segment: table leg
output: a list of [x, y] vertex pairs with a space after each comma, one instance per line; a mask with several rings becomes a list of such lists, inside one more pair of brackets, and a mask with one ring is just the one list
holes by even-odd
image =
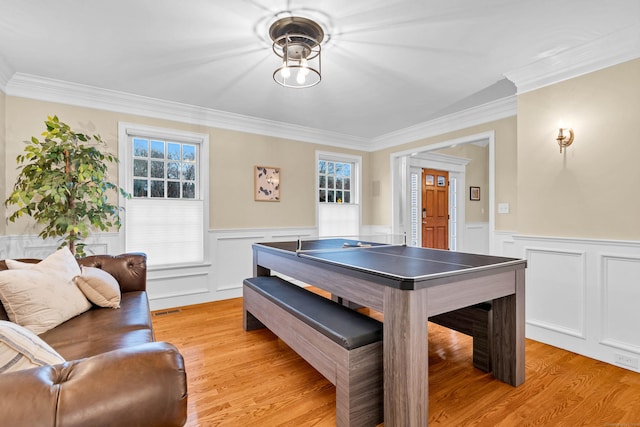
[[427, 290], [405, 291], [389, 287], [384, 290], [384, 320], [383, 324], [384, 342], [383, 346], [384, 358], [384, 427], [403, 426], [427, 426], [428, 420], [428, 358], [427, 315]]
[[270, 276], [271, 274], [271, 270], [262, 266], [258, 264], [258, 252], [254, 247], [253, 250], [253, 275], [254, 277], [261, 276]]
[[525, 272], [523, 268], [514, 272], [515, 287], [516, 293], [493, 301], [493, 324], [494, 332], [492, 336], [492, 362], [493, 376], [498, 379], [513, 386], [517, 386], [525, 382]]

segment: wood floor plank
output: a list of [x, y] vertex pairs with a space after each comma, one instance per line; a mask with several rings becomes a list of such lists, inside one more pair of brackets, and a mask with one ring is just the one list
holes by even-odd
[[[156, 339], [174, 343], [184, 356], [187, 370], [189, 399], [187, 427], [229, 426], [296, 426], [322, 427], [335, 425], [335, 387], [268, 330], [244, 331], [242, 327], [242, 300], [238, 298], [184, 307], [178, 312], [153, 317]], [[526, 382], [515, 389], [472, 367], [472, 343], [469, 337], [437, 325], [429, 323], [429, 426], [436, 426], [640, 426], [640, 374], [588, 358], [531, 340], [526, 341]], [[372, 316], [382, 320], [381, 314], [364, 309]]]

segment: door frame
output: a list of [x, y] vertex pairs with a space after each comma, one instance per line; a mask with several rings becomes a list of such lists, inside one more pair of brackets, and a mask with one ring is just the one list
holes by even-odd
[[[458, 221], [456, 221], [456, 240], [455, 244], [456, 250], [464, 247], [465, 212], [466, 198], [465, 184], [466, 174], [466, 165], [471, 161], [468, 159], [427, 152], [419, 156], [413, 156], [410, 161], [410, 173], [419, 173], [424, 169], [433, 169], [445, 171], [449, 173], [449, 182], [454, 177], [457, 181], [457, 191], [456, 204], [458, 211]], [[420, 218], [418, 218], [417, 230], [419, 242], [422, 238], [422, 230]], [[451, 217], [449, 220], [449, 247], [451, 247]], [[418, 191], [418, 204], [420, 207], [422, 200], [422, 193]], [[449, 215], [451, 212], [451, 205], [449, 205]], [[452, 191], [449, 186], [448, 192]]]
[[[487, 239], [490, 253], [494, 253], [495, 217], [495, 130], [484, 132], [439, 142], [393, 153], [390, 154], [391, 188], [392, 235], [411, 235], [410, 177], [412, 158], [421, 153], [425, 154], [455, 145], [472, 143], [479, 144], [486, 144], [489, 148], [488, 160], [489, 164], [489, 187], [487, 192], [483, 192], [489, 199], [489, 226]], [[464, 243], [462, 243], [457, 250], [464, 251]], [[462, 193], [466, 195], [466, 187], [464, 187]]]

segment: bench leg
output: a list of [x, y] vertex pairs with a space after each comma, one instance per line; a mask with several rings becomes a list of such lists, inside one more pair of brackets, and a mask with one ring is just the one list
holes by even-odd
[[473, 338], [473, 366], [485, 372], [492, 372], [492, 346], [493, 324], [493, 312], [484, 308], [471, 306], [460, 309], [432, 317], [428, 320], [440, 325], [457, 331], [470, 336]]
[[485, 372], [492, 372], [492, 355], [491, 340], [493, 332], [492, 323], [493, 325], [492, 312], [488, 311], [485, 318], [481, 321], [474, 322], [472, 331], [473, 343], [473, 363], [474, 367]]
[[247, 331], [265, 328], [266, 326], [261, 322], [252, 314], [243, 308], [243, 326], [245, 331]]
[[375, 426], [384, 421], [383, 400], [383, 374], [382, 341], [346, 352], [346, 363], [339, 363], [336, 381], [336, 427], [346, 427]]
[[247, 303], [250, 298], [246, 295], [247, 291], [243, 285], [243, 327], [245, 331], [247, 331], [266, 328], [266, 326], [261, 322], [251, 313], [247, 309]]

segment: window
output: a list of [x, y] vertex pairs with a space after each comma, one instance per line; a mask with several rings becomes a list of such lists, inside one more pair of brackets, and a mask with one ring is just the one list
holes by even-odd
[[318, 152], [316, 156], [317, 160], [318, 222], [318, 233], [320, 237], [337, 236], [358, 236], [360, 232], [361, 216], [361, 208], [359, 202], [361, 157], [331, 153]]
[[208, 135], [120, 123], [119, 142], [121, 181], [133, 197], [125, 202], [124, 225], [125, 251], [138, 251], [147, 253], [149, 266], [202, 263], [204, 259], [204, 245], [208, 214], [207, 197], [202, 185], [208, 181], [206, 166], [208, 157]]
[[197, 154], [197, 146], [193, 144], [151, 139], [138, 137], [133, 137], [132, 141], [133, 147], [133, 163], [132, 167], [133, 179], [133, 197], [144, 198], [196, 199], [197, 182], [196, 178], [198, 166], [196, 162]]
[[318, 177], [319, 199], [319, 203], [352, 203], [352, 187], [351, 189], [352, 177], [353, 163], [342, 162], [326, 160], [319, 160], [318, 165]]

